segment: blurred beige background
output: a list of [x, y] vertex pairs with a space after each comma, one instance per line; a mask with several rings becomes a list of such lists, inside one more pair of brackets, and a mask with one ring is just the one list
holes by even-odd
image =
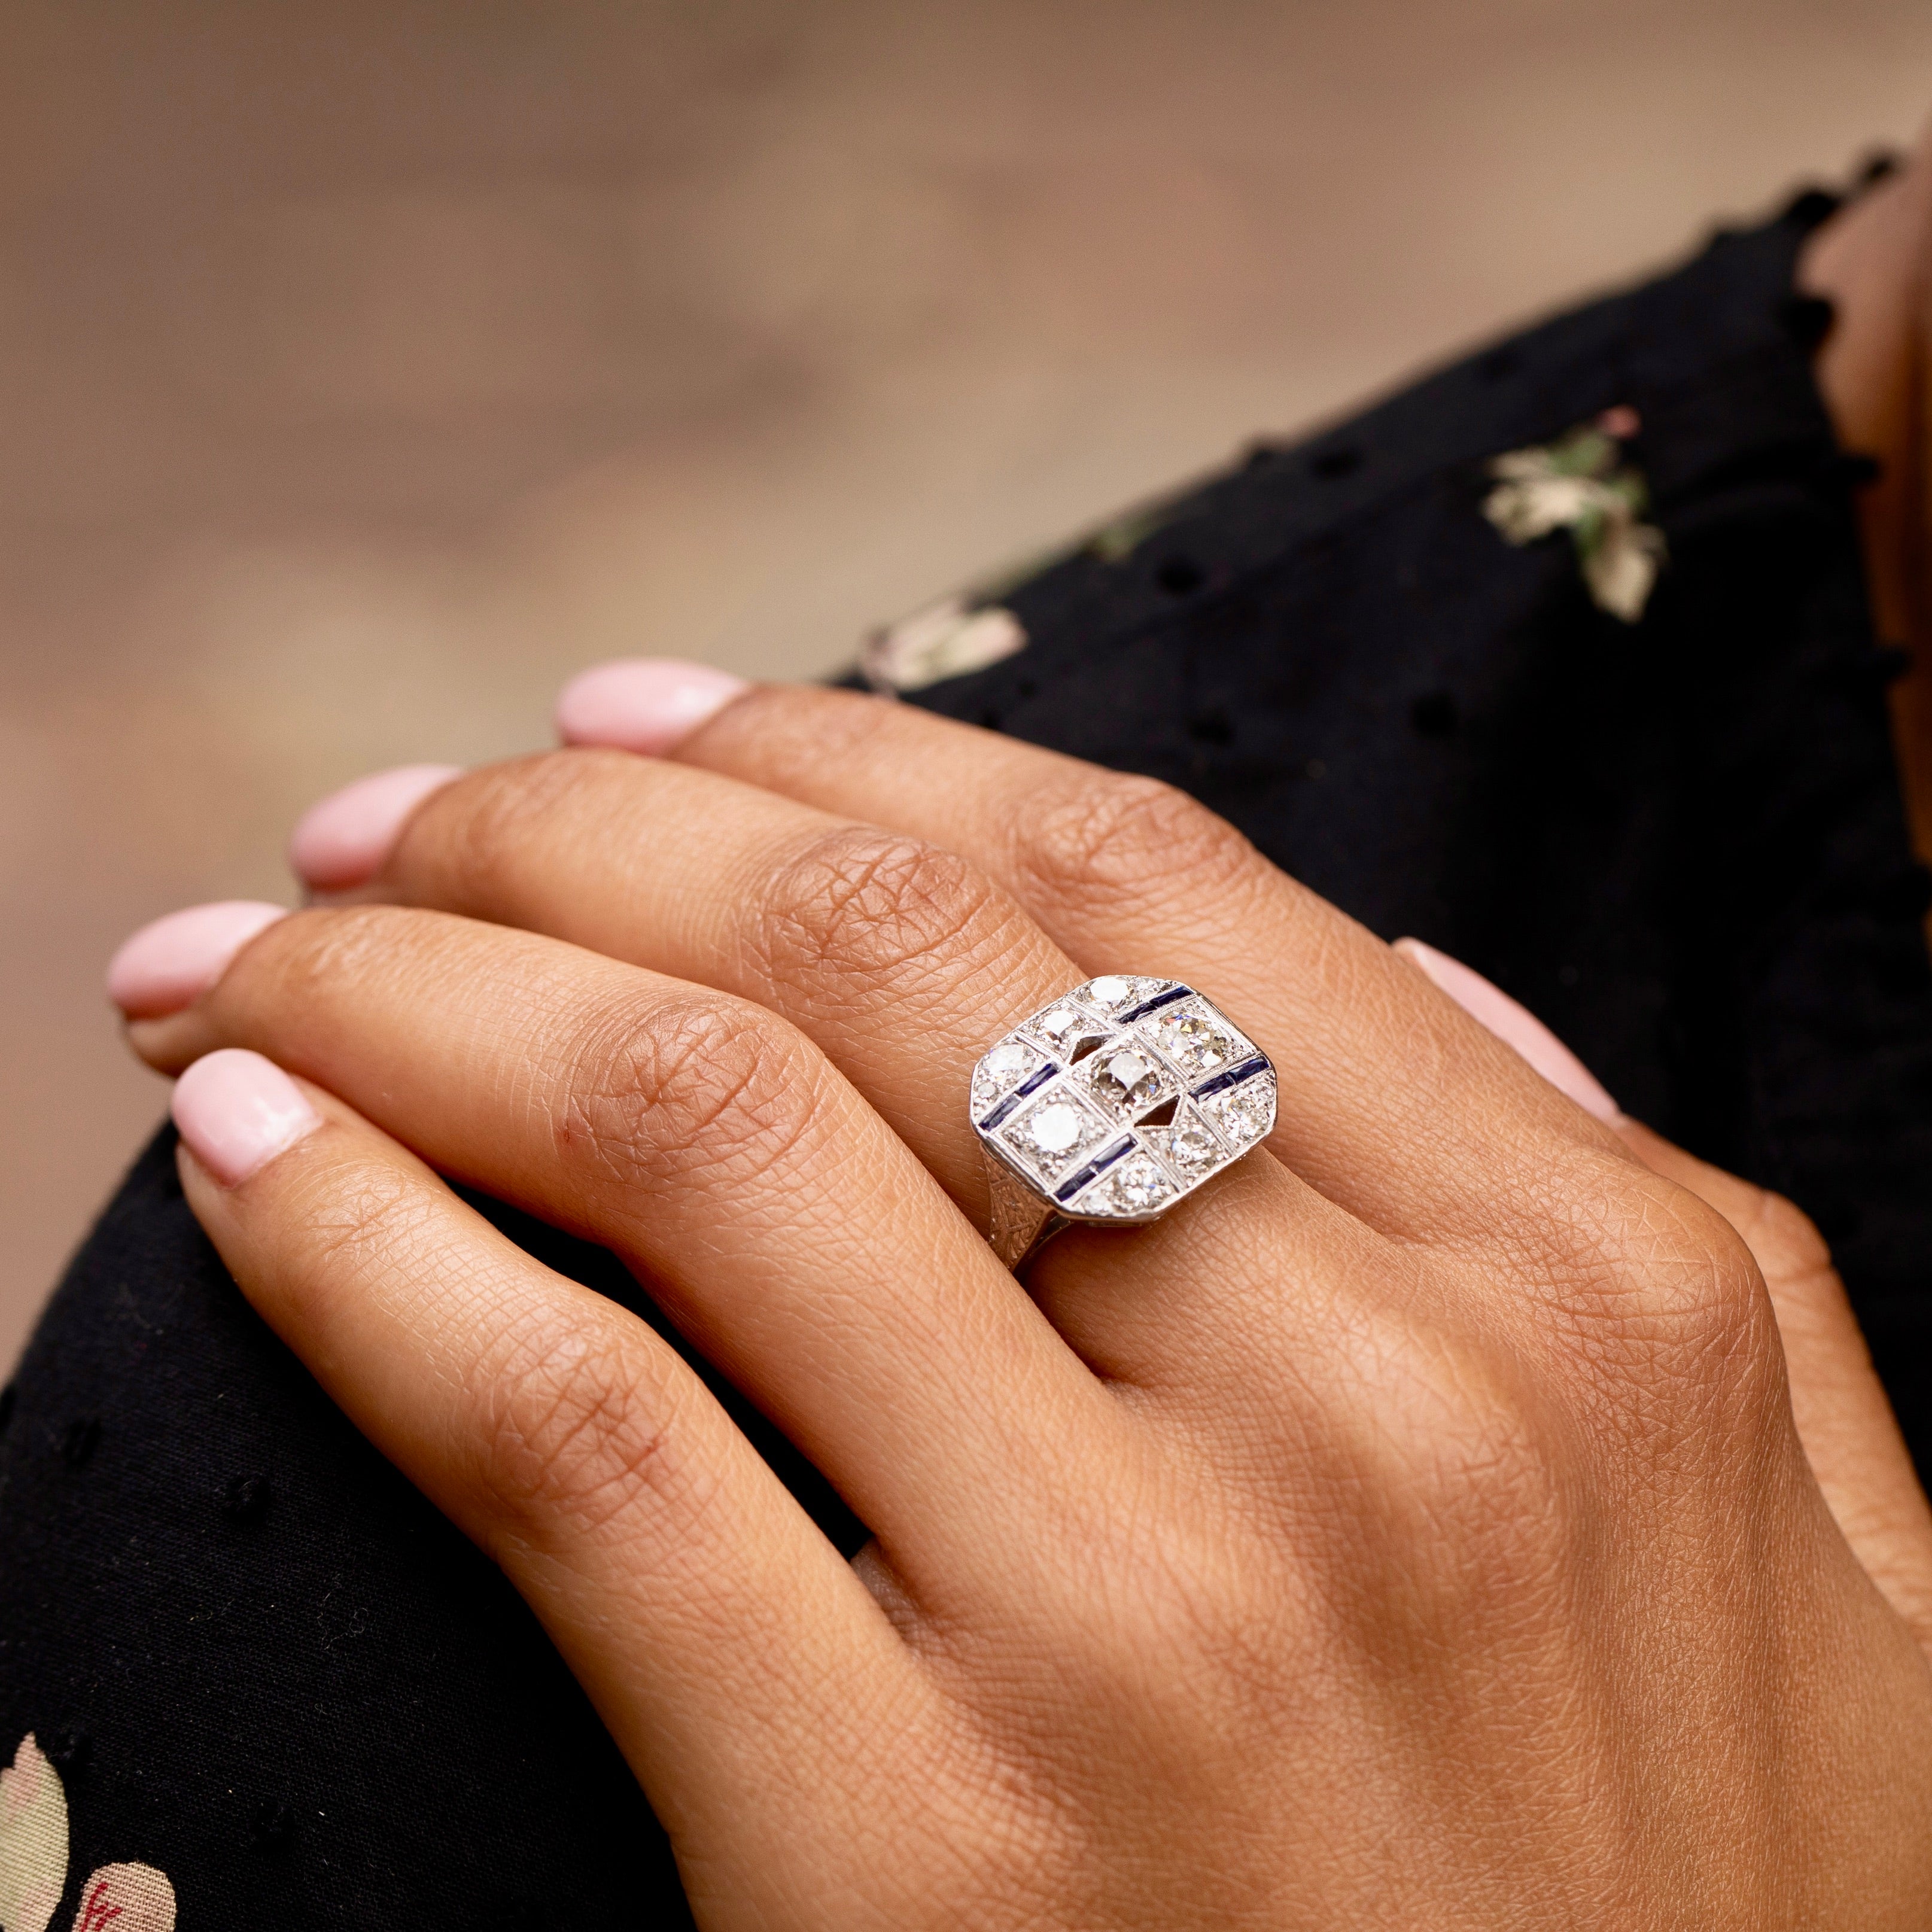
[[7, 2], [0, 87], [0, 1364], [10, 1360], [66, 1251], [164, 1107], [161, 1085], [125, 1060], [98, 987], [106, 954], [137, 921], [198, 898], [288, 894], [279, 849], [292, 817], [323, 789], [392, 761], [483, 759], [542, 742], [556, 683], [601, 656], [662, 650], [766, 675], [807, 676], [841, 662], [863, 629], [982, 566], [1350, 400], [1509, 320], [1638, 271], [1810, 176], [1840, 174], [1932, 108], [1932, 9], [1922, 0], [988, 0], [983, 4], [557, 0]]

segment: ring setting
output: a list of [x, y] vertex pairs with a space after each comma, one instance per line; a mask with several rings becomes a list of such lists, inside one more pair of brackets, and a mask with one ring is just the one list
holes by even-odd
[[982, 1056], [971, 1076], [971, 1117], [986, 1160], [994, 1202], [991, 1241], [1003, 1263], [1016, 1268], [1060, 1228], [1074, 1223], [1132, 1226], [1152, 1221], [1262, 1141], [1274, 1126], [1278, 1095], [1272, 1063], [1217, 1006], [1191, 986], [1168, 978], [1108, 974], [1089, 981], [1021, 1022]]

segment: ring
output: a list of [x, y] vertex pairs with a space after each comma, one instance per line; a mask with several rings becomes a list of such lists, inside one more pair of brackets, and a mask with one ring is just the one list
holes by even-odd
[[971, 1078], [971, 1115], [986, 1161], [993, 1203], [989, 1241], [1004, 1264], [1015, 1269], [1067, 1225], [1139, 1226], [1152, 1221], [1265, 1138], [1276, 1118], [1276, 1078], [1271, 1063], [1214, 1004], [1190, 986], [1168, 979], [1112, 975], [1090, 980], [1016, 1026], [978, 1060]]

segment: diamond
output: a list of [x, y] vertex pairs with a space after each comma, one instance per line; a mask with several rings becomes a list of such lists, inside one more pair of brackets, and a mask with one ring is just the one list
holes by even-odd
[[1151, 1215], [1174, 1196], [1177, 1190], [1155, 1162], [1142, 1152], [1127, 1156], [1079, 1198], [1075, 1210], [1081, 1214], [1133, 1218]]
[[976, 1117], [1020, 1085], [1042, 1064], [1040, 1054], [1018, 1041], [1009, 1039], [991, 1049], [976, 1064], [972, 1081], [972, 1106]]
[[1245, 1148], [1268, 1134], [1274, 1125], [1277, 1102], [1274, 1078], [1264, 1072], [1238, 1086], [1204, 1098], [1198, 1104], [1201, 1110], [1237, 1148]]
[[1030, 1164], [1050, 1178], [1058, 1177], [1103, 1138], [1108, 1130], [1105, 1123], [1070, 1097], [1050, 1089], [1046, 1096], [1026, 1107], [1003, 1132], [1002, 1138]]
[[1078, 997], [1086, 1004], [1100, 1012], [1113, 1014], [1151, 997], [1169, 986], [1171, 982], [1138, 976], [1108, 976], [1093, 980], [1078, 990]]
[[1047, 1042], [1060, 1058], [1070, 1064], [1110, 1038], [1108, 1028], [1070, 1004], [1062, 1002], [1025, 1023], [1027, 1030]]
[[1166, 1160], [1185, 1185], [1190, 1185], [1210, 1172], [1227, 1159], [1226, 1150], [1192, 1111], [1183, 1110], [1170, 1127], [1142, 1128], [1140, 1136], [1145, 1144]]
[[1252, 1053], [1250, 1045], [1204, 1001], [1195, 1000], [1162, 1011], [1138, 1023], [1160, 1049], [1178, 1066], [1190, 1082], [1212, 1076]]
[[1030, 1023], [1031, 1030], [1056, 1046], [1061, 1046], [1083, 1031], [1090, 1030], [1090, 1022], [1076, 1008], [1063, 1004], [1048, 1010]]
[[1110, 1052], [1105, 1048], [1090, 1057], [1088, 1082], [1090, 1090], [1102, 1103], [1117, 1112], [1137, 1113], [1150, 1107], [1171, 1086], [1170, 1080], [1158, 1062], [1144, 1050], [1126, 1046]]

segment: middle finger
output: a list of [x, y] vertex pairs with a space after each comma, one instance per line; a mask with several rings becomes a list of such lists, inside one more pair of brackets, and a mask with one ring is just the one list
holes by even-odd
[[988, 1186], [964, 1100], [976, 1059], [1017, 1020], [1063, 994], [1086, 977], [1005, 892], [944, 848], [817, 809], [729, 778], [610, 752], [575, 751], [518, 759], [472, 772], [433, 796], [409, 820], [369, 896], [548, 934], [612, 957], [756, 1001], [807, 1033], [974, 1220], [985, 1225]]

